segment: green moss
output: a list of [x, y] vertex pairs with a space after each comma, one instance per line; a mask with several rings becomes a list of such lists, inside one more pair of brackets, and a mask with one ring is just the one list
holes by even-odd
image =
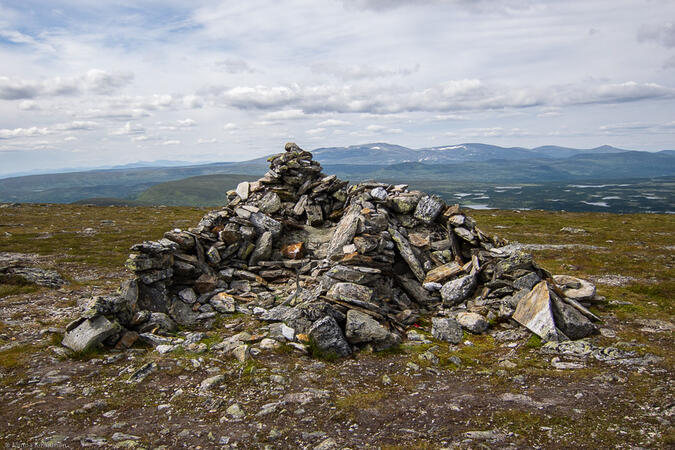
[[541, 338], [537, 335], [536, 334], [532, 334], [526, 343], [526, 347], [531, 349], [535, 348], [539, 348], [543, 346], [543, 342]]
[[4, 350], [0, 351], [0, 367], [8, 369], [19, 367], [27, 363], [35, 352], [39, 350], [38, 346], [27, 344], [20, 344]]
[[381, 389], [376, 390], [370, 390], [361, 392], [357, 392], [340, 398], [336, 400], [336, 406], [341, 409], [346, 410], [359, 410], [371, 408], [377, 406], [380, 401], [384, 399], [387, 395], [385, 391]]
[[26, 284], [0, 284], [0, 298], [16, 295], [34, 293], [38, 291], [43, 289], [36, 285]]

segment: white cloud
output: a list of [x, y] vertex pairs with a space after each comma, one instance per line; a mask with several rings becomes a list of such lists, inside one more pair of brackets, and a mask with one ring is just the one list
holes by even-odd
[[76, 137], [72, 136], [68, 136], [63, 139], [66, 142], [76, 141], [77, 139]]
[[27, 137], [44, 136], [50, 134], [50, 130], [47, 128], [30, 127], [30, 128], [1, 129], [0, 130], [0, 139], [7, 139], [21, 137]]
[[355, 80], [379, 78], [398, 76], [407, 76], [415, 73], [420, 70], [420, 65], [417, 64], [411, 67], [397, 68], [381, 67], [377, 67], [367, 64], [346, 66], [333, 63], [317, 63], [312, 66], [312, 70], [317, 73], [331, 76], [346, 80]]
[[18, 107], [20, 110], [25, 111], [37, 111], [41, 109], [38, 103], [32, 100], [24, 100], [20, 102], [19, 101]]
[[55, 77], [40, 81], [11, 78], [4, 76], [0, 77], [0, 99], [7, 100], [13, 100], [30, 99], [39, 97], [68, 96], [81, 95], [86, 93], [95, 94], [109, 94], [128, 84], [132, 80], [133, 76], [127, 73], [120, 73], [112, 74], [96, 69], [91, 69], [82, 75], [74, 77]]
[[123, 127], [112, 130], [110, 134], [115, 135], [129, 135], [144, 134], [146, 130], [144, 127], [138, 124], [133, 124], [127, 121]]
[[285, 120], [291, 120], [307, 118], [305, 114], [301, 109], [289, 109], [287, 110], [283, 110], [266, 113], [261, 117], [264, 120], [274, 121]]
[[223, 126], [224, 131], [225, 130], [228, 131], [232, 131], [238, 129], [238, 127], [235, 123], [229, 122]]
[[215, 64], [216, 67], [228, 73], [233, 74], [246, 73], [250, 73], [254, 71], [246, 61], [242, 59], [232, 58], [228, 58], [228, 59], [216, 61]]
[[167, 140], [161, 142], [161, 145], [177, 145], [181, 144], [181, 141], [179, 140]]
[[210, 144], [217, 143], [218, 141], [218, 140], [214, 138], [208, 139], [203, 138], [199, 138], [197, 141], [197, 144]]
[[328, 119], [318, 123], [319, 128], [320, 127], [333, 127], [350, 125], [350, 122], [344, 120], [334, 119]]
[[324, 128], [315, 128], [307, 130], [306, 129], [306, 134], [310, 135], [314, 135], [323, 133], [326, 129]]

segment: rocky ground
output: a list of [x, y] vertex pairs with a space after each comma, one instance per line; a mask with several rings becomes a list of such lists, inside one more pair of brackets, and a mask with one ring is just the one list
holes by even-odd
[[[675, 221], [669, 216], [486, 211], [471, 213], [483, 230], [528, 245], [539, 263], [550, 271], [592, 279], [605, 300], [591, 309], [603, 319], [597, 334], [571, 345], [545, 345], [523, 328], [505, 321], [483, 334], [465, 333], [458, 345], [436, 340], [431, 335], [432, 321], [423, 317], [407, 328], [404, 343], [381, 352], [363, 351], [341, 359], [311, 357], [295, 346], [267, 341], [271, 329], [250, 315], [239, 313], [222, 316], [204, 333], [181, 330], [156, 347], [138, 345], [126, 350], [100, 350], [69, 354], [60, 346], [66, 324], [83, 313], [91, 296], [112, 294], [130, 274], [121, 268], [132, 243], [160, 238], [165, 230], [196, 223], [205, 211], [187, 208], [109, 208], [55, 205], [4, 205], [0, 212], [0, 259], [8, 265], [57, 271], [65, 285], [46, 272], [29, 282], [5, 277], [0, 288], [0, 393], [4, 407], [0, 413], [0, 443], [6, 447], [57, 447], [100, 446], [105, 447], [358, 448], [368, 446], [388, 448], [571, 447], [670, 448], [675, 442], [673, 426], [673, 265], [672, 246]], [[222, 342], [235, 334], [251, 351], [241, 363], [235, 355], [224, 355]]]

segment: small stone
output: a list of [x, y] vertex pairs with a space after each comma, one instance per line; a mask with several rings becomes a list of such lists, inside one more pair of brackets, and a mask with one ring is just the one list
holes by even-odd
[[382, 376], [382, 383], [383, 385], [388, 386], [392, 384], [392, 379], [386, 374]]
[[200, 391], [205, 391], [212, 390], [217, 387], [221, 385], [225, 380], [225, 375], [217, 375], [205, 379], [201, 382], [199, 387]]
[[400, 338], [396, 335], [392, 333], [385, 327], [368, 315], [359, 311], [351, 309], [347, 311], [345, 330], [347, 341], [353, 344], [359, 344], [368, 343], [372, 344], [375, 350], [382, 350], [394, 346], [400, 342]]
[[240, 183], [239, 183], [237, 187], [236, 188], [236, 192], [239, 197], [244, 201], [248, 200], [250, 186], [249, 182], [245, 181]]
[[132, 440], [138, 440], [141, 438], [138, 436], [132, 435], [119, 432], [115, 432], [112, 436], [112, 440], [116, 442]]
[[197, 296], [192, 288], [186, 288], [178, 292], [178, 294], [179, 298], [186, 303], [190, 304], [194, 304], [197, 300]]
[[250, 350], [248, 345], [244, 344], [242, 344], [234, 349], [232, 352], [233, 356], [241, 363], [243, 363], [249, 359], [250, 355]]
[[290, 244], [282, 248], [282, 253], [283, 257], [289, 259], [293, 260], [297, 260], [303, 258], [305, 254], [305, 242], [298, 242], [296, 243]]
[[273, 214], [279, 211], [282, 205], [281, 200], [278, 194], [274, 192], [268, 192], [262, 199], [259, 206], [261, 211], [267, 214]]
[[209, 299], [209, 304], [218, 312], [223, 314], [234, 313], [236, 312], [236, 301], [231, 295], [224, 292], [222, 292], [215, 295]]
[[246, 414], [245, 413], [243, 409], [239, 404], [235, 403], [227, 408], [226, 413], [229, 416], [234, 419], [240, 419], [244, 418]]
[[261, 349], [270, 350], [276, 349], [280, 346], [279, 342], [273, 339], [269, 338], [265, 338], [261, 340], [260, 344], [259, 344]]
[[387, 191], [382, 187], [377, 187], [373, 189], [370, 192], [371, 197], [372, 197], [381, 201], [382, 201], [386, 200], [387, 196]]

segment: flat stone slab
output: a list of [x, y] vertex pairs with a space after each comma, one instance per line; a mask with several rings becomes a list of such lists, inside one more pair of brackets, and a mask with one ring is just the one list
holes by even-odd
[[555, 324], [551, 303], [550, 293], [546, 281], [542, 281], [535, 286], [518, 304], [512, 318], [546, 341], [559, 341], [560, 335]]
[[102, 315], [95, 318], [86, 320], [72, 330], [66, 333], [64, 338], [61, 344], [74, 351], [79, 352], [93, 347], [99, 344], [109, 337], [117, 333], [120, 329], [119, 325], [110, 321]]

